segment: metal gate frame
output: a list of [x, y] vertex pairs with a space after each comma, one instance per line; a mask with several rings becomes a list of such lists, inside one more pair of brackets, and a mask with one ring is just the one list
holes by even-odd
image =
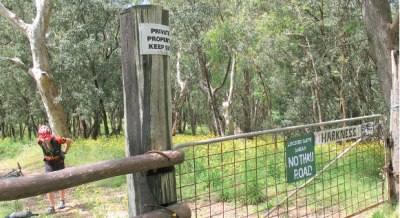
[[[221, 137], [217, 138], [185, 143], [177, 145], [173, 148], [174, 150], [187, 148], [192, 147], [193, 149], [202, 145], [208, 145], [209, 148], [211, 144], [220, 143], [232, 140], [251, 138], [263, 135], [281, 133], [289, 131], [301, 130], [313, 128], [318, 127], [322, 128], [325, 126], [339, 124], [345, 124], [349, 122], [362, 121], [373, 119], [377, 119], [379, 121], [377, 125], [382, 126], [381, 130], [380, 139], [383, 144], [384, 148], [384, 160], [385, 164], [384, 169], [387, 169], [388, 163], [388, 152], [386, 143], [386, 139], [385, 118], [383, 115], [372, 115], [361, 117], [353, 118], [331, 121], [311, 124], [280, 128], [255, 132]], [[269, 217], [281, 204], [285, 202], [289, 199], [300, 190], [304, 188], [334, 164], [359, 143], [363, 140], [361, 138], [353, 143], [335, 158], [326, 165], [316, 175], [309, 179], [302, 185], [297, 187], [271, 208], [265, 213], [263, 217]], [[387, 198], [389, 191], [389, 185], [386, 180], [385, 180], [387, 192], [386, 197], [382, 199], [378, 202], [346, 216], [347, 217], [351, 217], [378, 206], [388, 200]], [[388, 178], [388, 171], [384, 170], [386, 177], [384, 178]], [[182, 189], [182, 187], [178, 185], [178, 189]], [[257, 218], [261, 215], [257, 212]], [[221, 215], [224, 217], [224, 214]], [[178, 190], [178, 192], [182, 190]], [[182, 201], [182, 195], [181, 198]], [[235, 202], [236, 205], [236, 199]], [[196, 215], [197, 218], [197, 212]]]

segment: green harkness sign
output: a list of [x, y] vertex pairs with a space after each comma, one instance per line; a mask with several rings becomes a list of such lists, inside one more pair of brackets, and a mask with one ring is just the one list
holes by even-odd
[[290, 183], [295, 182], [302, 179], [316, 175], [315, 161], [314, 140], [314, 135], [312, 134], [302, 136], [293, 138], [289, 138], [285, 141], [286, 153], [286, 162], [287, 182]]

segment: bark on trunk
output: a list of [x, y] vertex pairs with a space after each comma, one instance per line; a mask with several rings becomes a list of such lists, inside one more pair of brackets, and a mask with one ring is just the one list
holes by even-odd
[[91, 134], [92, 139], [96, 139], [95, 140], [99, 137], [100, 133], [100, 112], [98, 111], [96, 111], [94, 115], [94, 122], [92, 127]]
[[362, 14], [364, 22], [364, 27], [368, 38], [368, 42], [372, 57], [374, 60], [380, 80], [386, 104], [390, 106], [390, 93], [392, 85], [391, 66], [391, 62], [390, 51], [398, 49], [399, 45], [399, 16], [398, 14], [392, 23], [391, 12], [389, 1], [385, 0], [362, 0]]
[[3, 121], [1, 124], [2, 138], [3, 139], [7, 138], [6, 137], [5, 124]]
[[243, 116], [244, 117], [243, 122], [242, 131], [245, 133], [251, 132], [251, 102], [250, 85], [251, 81], [250, 80], [250, 76], [248, 68], [243, 70], [244, 83], [242, 87], [242, 94], [241, 96], [243, 104], [242, 108]]
[[400, 99], [399, 95], [400, 90], [399, 86], [400, 84], [398, 71], [399, 61], [399, 55], [398, 51], [392, 51], [392, 74], [393, 74], [392, 78], [391, 103], [390, 124], [391, 158], [391, 162], [392, 172], [389, 177], [390, 195], [390, 199], [393, 201], [398, 202], [399, 198], [399, 138], [400, 140], [399, 133], [399, 107]]
[[192, 135], [196, 135], [197, 125], [197, 115], [196, 110], [191, 107], [190, 100], [190, 94], [188, 94], [187, 99], [188, 115], [190, 123], [190, 124]]
[[119, 109], [118, 118], [117, 133], [117, 134], [121, 134], [119, 133], [123, 130], [122, 129], [124, 114], [124, 108], [122, 105]]
[[[346, 76], [345, 77], [346, 69], [346, 65], [345, 67], [347, 55], [346, 46], [344, 45], [346, 42], [345, 36], [346, 36], [343, 25], [344, 19], [342, 15], [341, 14], [341, 19], [339, 22], [339, 29], [340, 33], [339, 38], [341, 46], [340, 47], [340, 56], [339, 60], [340, 66], [340, 82], [339, 101], [339, 105], [340, 111], [342, 115], [342, 118], [345, 119], [347, 118], [347, 108], [345, 96], [346, 96], [346, 84], [345, 80]], [[347, 126], [346, 122], [345, 124], [344, 122], [344, 126]]]
[[[268, 121], [269, 124], [272, 125], [272, 105], [271, 98], [270, 89], [268, 85], [266, 85], [265, 80], [262, 75], [262, 71], [260, 67], [256, 65], [257, 71], [258, 77], [259, 75], [260, 82], [262, 86], [264, 91], [264, 95], [266, 99], [266, 102], [267, 106], [265, 107], [264, 104], [263, 102], [262, 105], [262, 119], [257, 121], [259, 122], [257, 123], [263, 123], [263, 122], [265, 118], [265, 109], [266, 108], [266, 114]], [[255, 117], [256, 120], [257, 118], [257, 116], [253, 116]], [[256, 128], [256, 124], [255, 122], [255, 126]], [[264, 102], [263, 100], [260, 101]]]
[[[317, 111], [318, 117], [318, 122], [321, 123], [322, 123], [323, 120], [322, 115], [322, 111], [320, 102], [319, 91], [319, 78], [317, 70], [315, 64], [313, 55], [311, 50], [309, 51], [308, 51], [311, 62], [312, 67], [314, 75], [313, 81], [314, 85], [313, 84], [314, 89], [315, 99], [315, 103]], [[307, 45], [308, 48], [311, 49], [311, 47], [307, 38], [306, 36], [305, 38]], [[320, 129], [323, 130], [323, 126], [320, 126]]]
[[102, 99], [100, 99], [100, 104], [101, 112], [104, 128], [104, 133], [107, 137], [110, 134], [108, 124], [108, 120], [107, 115], [104, 104]]
[[183, 81], [181, 78], [180, 57], [180, 52], [178, 49], [177, 56], [177, 61], [176, 65], [177, 75], [177, 81], [180, 89], [179, 92], [179, 96], [177, 100], [174, 101], [177, 102], [177, 103], [173, 109], [173, 116], [172, 135], [174, 136], [178, 127], [178, 124], [182, 123], [181, 122], [182, 110], [183, 104], [187, 94], [187, 81]]
[[235, 82], [235, 77], [236, 69], [235, 65], [236, 63], [236, 59], [235, 55], [233, 55], [232, 60], [231, 70], [230, 79], [230, 87], [227, 101], [223, 102], [222, 108], [223, 114], [228, 131], [228, 135], [233, 135], [234, 133], [234, 122], [232, 114], [232, 103], [234, 94]]
[[[210, 73], [207, 67], [206, 55], [202, 49], [202, 48], [198, 47], [197, 49], [198, 61], [201, 73], [205, 82], [205, 88], [202, 89], [207, 93], [208, 101], [208, 107], [210, 112], [212, 116], [212, 125], [214, 129], [214, 134], [216, 135], [223, 136], [224, 132], [223, 123], [222, 125], [223, 119], [223, 117], [221, 116], [217, 102], [216, 96], [216, 92], [218, 88], [213, 88], [211, 85], [210, 77]], [[219, 88], [222, 87], [224, 84], [226, 80], [228, 74], [227, 73], [229, 72], [226, 72], [224, 80]], [[228, 67], [230, 64], [229, 62]]]
[[[364, 27], [368, 38], [368, 42], [372, 57], [374, 61], [381, 84], [382, 90], [384, 95], [384, 99], [389, 108], [391, 108], [391, 113], [394, 109], [398, 110], [398, 102], [396, 103], [391, 102], [392, 97], [398, 99], [399, 95], [398, 91], [395, 93], [391, 93], [392, 86], [394, 91], [399, 89], [397, 87], [393, 87], [392, 71], [397, 80], [397, 66], [392, 68], [395, 58], [392, 62], [391, 54], [391, 50], [399, 50], [399, 13], [392, 21], [391, 14], [390, 3], [386, 0], [361, 0], [362, 10], [362, 14], [364, 22]], [[399, 169], [398, 168], [399, 164], [398, 147], [399, 142], [395, 140], [392, 148], [393, 150], [391, 164], [393, 168], [393, 172], [389, 179], [390, 186], [392, 187], [391, 191], [397, 192], [391, 196], [393, 201], [398, 202]], [[391, 138], [398, 138], [398, 125], [391, 125]], [[391, 123], [398, 123], [398, 116], [394, 116], [391, 120]]]
[[22, 140], [24, 135], [24, 129], [23, 124], [19, 124], [19, 136], [20, 140]]
[[82, 135], [84, 138], [88, 138], [90, 135], [90, 131], [88, 126], [85, 120], [80, 120], [80, 127], [81, 131], [80, 131]]
[[65, 115], [64, 110], [60, 102], [55, 100], [58, 96], [58, 91], [55, 82], [51, 77], [52, 77], [48, 70], [46, 74], [46, 72], [41, 70], [40, 67], [36, 67], [34, 62], [34, 68], [31, 69], [34, 74], [40, 76], [36, 80], [38, 89], [47, 114], [49, 123], [52, 130], [54, 134], [64, 136], [69, 136], [69, 132], [66, 123]]

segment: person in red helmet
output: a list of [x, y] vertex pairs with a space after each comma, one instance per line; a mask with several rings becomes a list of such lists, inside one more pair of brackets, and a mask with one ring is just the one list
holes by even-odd
[[[65, 167], [64, 160], [66, 155], [71, 147], [72, 141], [70, 138], [61, 137], [57, 136], [53, 136], [49, 127], [43, 124], [38, 130], [38, 143], [41, 148], [43, 152], [44, 158], [43, 160], [45, 164], [45, 171], [46, 173], [64, 169]], [[55, 194], [56, 193], [52, 192], [47, 194], [48, 200], [50, 207], [46, 210], [46, 214], [55, 214]], [[58, 208], [61, 209], [65, 208], [65, 190], [60, 190], [60, 203]], [[65, 150], [62, 150], [62, 144], [66, 144]]]

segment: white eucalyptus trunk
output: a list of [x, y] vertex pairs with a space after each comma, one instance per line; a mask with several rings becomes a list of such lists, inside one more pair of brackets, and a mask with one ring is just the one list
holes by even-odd
[[32, 66], [28, 67], [22, 63], [18, 58], [12, 58], [19, 61], [14, 62], [17, 66], [27, 71], [34, 78], [48, 117], [49, 123], [54, 133], [58, 135], [69, 136], [64, 110], [60, 101], [56, 99], [59, 95], [57, 86], [52, 75], [48, 53], [46, 45], [46, 34], [51, 14], [53, 4], [51, 0], [36, 0], [36, 16], [34, 19], [32, 24], [28, 24], [6, 8], [0, 2], [0, 15], [10, 22], [28, 38], [32, 55]]
[[232, 60], [231, 70], [230, 77], [230, 87], [228, 96], [227, 101], [223, 102], [222, 106], [222, 110], [225, 121], [228, 131], [228, 135], [233, 135], [234, 133], [234, 123], [232, 115], [232, 103], [234, 94], [235, 82], [235, 73], [236, 71], [235, 66], [236, 60], [235, 55], [233, 55]]

